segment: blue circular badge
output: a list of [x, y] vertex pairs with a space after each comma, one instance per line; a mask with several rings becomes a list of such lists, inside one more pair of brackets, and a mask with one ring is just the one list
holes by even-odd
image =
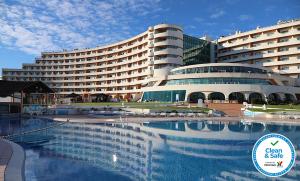
[[270, 177], [278, 177], [288, 173], [293, 166], [294, 165], [296, 156], [294, 147], [290, 140], [284, 136], [280, 134], [275, 134], [273, 133], [265, 135], [258, 140], [255, 144], [252, 151], [252, 159], [253, 163], [258, 171], [263, 174]]

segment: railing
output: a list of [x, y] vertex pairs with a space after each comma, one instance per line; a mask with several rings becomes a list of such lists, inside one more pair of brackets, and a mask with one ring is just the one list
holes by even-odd
[[20, 113], [20, 103], [3, 102], [2, 102], [0, 104], [0, 114], [5, 114], [16, 113]]

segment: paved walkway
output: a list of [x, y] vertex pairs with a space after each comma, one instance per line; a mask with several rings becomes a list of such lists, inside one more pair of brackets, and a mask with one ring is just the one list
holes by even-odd
[[210, 103], [209, 105], [208, 103], [208, 108], [213, 109], [215, 109], [223, 112], [229, 116], [240, 116], [242, 115], [241, 110], [241, 109], [243, 106], [242, 104], [220, 103]]
[[0, 181], [4, 181], [5, 171], [7, 165], [12, 155], [13, 151], [11, 145], [9, 143], [5, 142], [0, 139]]

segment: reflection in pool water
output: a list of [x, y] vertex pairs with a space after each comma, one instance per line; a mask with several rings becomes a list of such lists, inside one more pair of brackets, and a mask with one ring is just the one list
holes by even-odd
[[[297, 154], [296, 164], [290, 172], [280, 179], [299, 180], [300, 176], [299, 162], [300, 158], [300, 126], [281, 125], [256, 123], [246, 124], [239, 122], [224, 123], [211, 121], [176, 121], [170, 122], [124, 123], [86, 124], [78, 123], [69, 123], [41, 132], [14, 139], [23, 143], [27, 155], [25, 170], [26, 180], [142, 180], [239, 180], [248, 179], [259, 180], [266, 180], [270, 179], [257, 172], [252, 163], [251, 156], [252, 147], [258, 138], [267, 133], [276, 132], [287, 136], [294, 144]], [[22, 124], [31, 125], [29, 120], [25, 120]], [[40, 141], [41, 136], [45, 141]]]

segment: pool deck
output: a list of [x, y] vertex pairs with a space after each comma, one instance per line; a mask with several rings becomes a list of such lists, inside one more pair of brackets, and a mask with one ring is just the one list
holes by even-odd
[[216, 121], [227, 122], [238, 121], [251, 122], [272, 123], [279, 123], [296, 124], [300, 124], [300, 119], [275, 118], [255, 117], [126, 117], [94, 118], [87, 115], [52, 115], [50, 116], [41, 116], [41, 118], [52, 119], [56, 121], [71, 122], [93, 123], [105, 123], [109, 122], [116, 123], [137, 123], [153, 121], [166, 121], [183, 120], [194, 121], [199, 120]]
[[12, 149], [11, 145], [3, 140], [1, 138], [0, 140], [0, 181], [4, 181], [5, 173], [6, 168], [10, 159], [12, 155], [13, 150]]
[[0, 138], [0, 181], [23, 181], [24, 179], [24, 169], [25, 153], [22, 147], [12, 142]]

